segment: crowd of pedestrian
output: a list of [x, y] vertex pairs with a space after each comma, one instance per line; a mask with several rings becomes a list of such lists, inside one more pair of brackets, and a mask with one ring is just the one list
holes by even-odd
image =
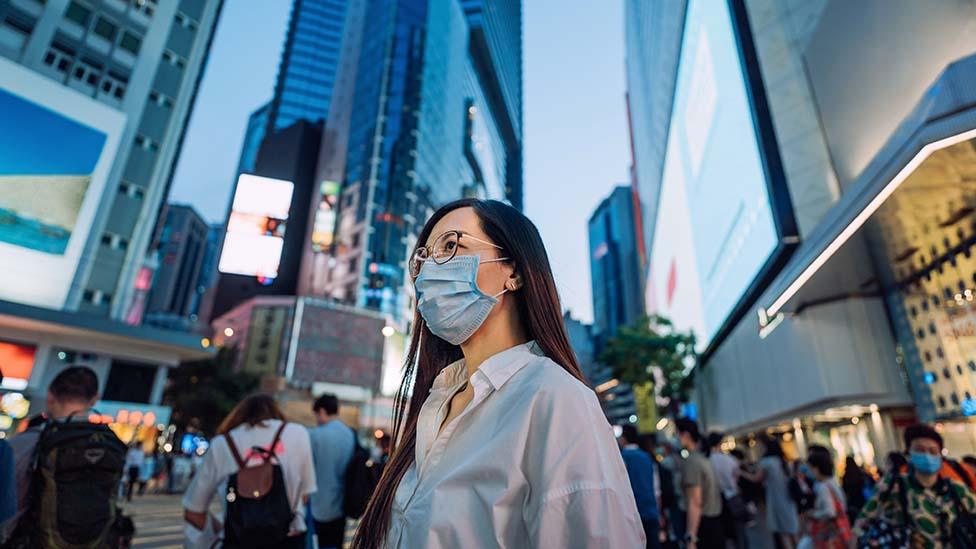
[[[672, 435], [641, 433], [632, 425], [621, 426], [616, 441], [593, 391], [586, 386], [565, 332], [552, 274], [538, 231], [519, 211], [499, 202], [466, 199], [441, 208], [426, 222], [410, 265], [417, 292], [415, 327], [397, 401], [393, 435], [379, 433], [366, 446], [340, 416], [340, 402], [334, 394], [319, 395], [311, 405], [317, 425], [311, 429], [287, 419], [272, 394], [256, 393], [235, 404], [196, 465], [183, 499], [186, 547], [279, 548], [482, 547], [557, 547], [730, 549], [772, 544], [783, 549], [873, 547], [976, 548], [976, 472], [969, 460], [948, 459], [940, 433], [924, 424], [904, 430], [905, 451], [888, 454], [882, 471], [867, 470], [859, 460], [829, 446], [788, 444], [790, 439], [764, 435], [747, 446], [733, 447], [722, 433], [703, 433], [692, 418], [674, 418]], [[8, 443], [0, 439], [0, 522], [3, 547], [127, 547], [134, 530], [119, 504], [141, 494], [150, 482], [172, 488], [173, 468], [165, 457], [121, 442], [107, 425], [88, 422], [100, 386], [92, 369], [76, 365], [59, 372], [48, 388], [44, 412]], [[354, 534], [349, 519], [359, 519]]]

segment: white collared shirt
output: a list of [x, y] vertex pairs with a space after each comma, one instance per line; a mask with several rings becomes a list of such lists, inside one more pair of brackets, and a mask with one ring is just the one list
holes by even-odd
[[437, 378], [420, 412], [417, 430], [415, 463], [406, 471], [394, 498], [387, 546], [401, 548], [486, 548], [493, 547], [628, 548], [645, 546], [644, 533], [623, 461], [612, 431], [593, 392], [545, 355], [533, 341], [501, 352], [486, 360], [469, 380], [475, 395], [467, 407], [438, 433], [449, 407], [449, 399], [465, 384], [467, 372], [463, 360], [446, 367]]

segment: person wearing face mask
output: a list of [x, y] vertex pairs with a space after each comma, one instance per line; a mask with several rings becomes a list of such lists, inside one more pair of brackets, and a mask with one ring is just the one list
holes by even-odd
[[937, 431], [928, 425], [919, 424], [906, 428], [904, 440], [909, 456], [907, 469], [886, 475], [878, 484], [875, 494], [864, 506], [855, 524], [854, 535], [869, 538], [876, 532], [892, 528], [880, 528], [879, 523], [894, 525], [910, 538], [912, 547], [940, 548], [945, 547], [973, 547], [976, 522], [976, 496], [961, 479], [949, 475], [943, 455], [943, 439]]
[[517, 210], [499, 201], [464, 199], [443, 206], [426, 222], [408, 266], [417, 291], [413, 333], [395, 406], [393, 450], [382, 477], [357, 530], [352, 546], [357, 549], [396, 548], [564, 547], [609, 548], [646, 546], [644, 531], [621, 454], [594, 391], [586, 385], [562, 323], [561, 308], [544, 246], [536, 227]]

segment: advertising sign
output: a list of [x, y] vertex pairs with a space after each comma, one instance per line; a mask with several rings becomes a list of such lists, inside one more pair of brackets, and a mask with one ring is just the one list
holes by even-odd
[[219, 272], [259, 277], [273, 280], [278, 274], [286, 227], [294, 186], [292, 182], [246, 174], [241, 174], [238, 181], [219, 265]]
[[0, 375], [2, 379], [1, 388], [15, 390], [22, 390], [27, 387], [34, 364], [36, 349], [34, 345], [23, 344], [4, 341], [0, 341]]
[[333, 242], [340, 187], [337, 181], [323, 180], [320, 185], [320, 200], [319, 205], [315, 212], [311, 237], [312, 248], [315, 253], [327, 252]]
[[56, 309], [63, 308], [118, 148], [125, 121], [123, 114], [8, 61], [0, 59], [0, 266], [0, 299]]
[[679, 329], [695, 331], [701, 351], [706, 349], [780, 244], [757, 135], [731, 17], [727, 2], [691, 1], [688, 7], [664, 167], [647, 290], [646, 302], [655, 304], [655, 312], [671, 319]]

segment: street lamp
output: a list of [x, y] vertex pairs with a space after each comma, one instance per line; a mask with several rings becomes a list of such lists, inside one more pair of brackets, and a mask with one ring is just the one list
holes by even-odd
[[391, 326], [387, 325], [382, 328], [381, 332], [383, 336], [388, 338], [389, 337], [393, 336], [395, 332], [395, 329]]
[[229, 327], [228, 327], [224, 329], [224, 335], [227, 337], [231, 337], [233, 336], [235, 332], [234, 332], [233, 328]]

